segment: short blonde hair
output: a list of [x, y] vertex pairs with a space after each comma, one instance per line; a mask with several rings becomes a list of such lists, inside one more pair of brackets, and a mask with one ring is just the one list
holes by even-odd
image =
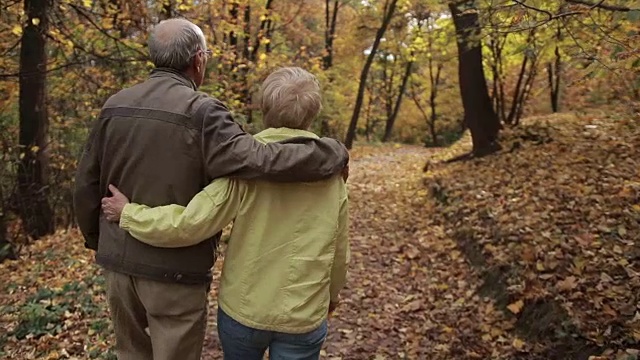
[[263, 113], [265, 126], [274, 128], [283, 127], [302, 129], [307, 129], [322, 109], [322, 100], [319, 83], [315, 76], [299, 67], [284, 67], [273, 72], [263, 81], [261, 92], [261, 105]]

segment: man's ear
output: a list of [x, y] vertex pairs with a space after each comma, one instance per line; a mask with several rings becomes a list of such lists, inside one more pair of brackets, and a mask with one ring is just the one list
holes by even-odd
[[191, 65], [193, 69], [197, 72], [200, 71], [201, 62], [199, 61], [199, 57], [197, 53], [193, 58], [192, 61]]

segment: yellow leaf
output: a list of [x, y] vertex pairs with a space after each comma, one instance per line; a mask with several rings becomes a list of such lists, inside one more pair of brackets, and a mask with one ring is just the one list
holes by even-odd
[[512, 346], [518, 350], [522, 350], [525, 344], [521, 339], [517, 338], [515, 338], [512, 343]]
[[22, 35], [22, 27], [19, 25], [15, 25], [12, 29], [12, 33], [15, 35], [20, 36]]
[[543, 262], [538, 261], [536, 264], [536, 269], [541, 272], [545, 270], [545, 268], [543, 264], [541, 263]]
[[83, 6], [87, 8], [91, 8], [92, 6], [92, 0], [83, 0]]
[[267, 55], [263, 53], [259, 55], [259, 60], [265, 60], [267, 57]]
[[524, 302], [521, 300], [519, 300], [515, 302], [507, 306], [507, 307], [512, 313], [516, 314], [520, 313], [524, 305]]
[[31, 20], [32, 24], [36, 26], [39, 25], [40, 21], [40, 19], [38, 18], [32, 18]]

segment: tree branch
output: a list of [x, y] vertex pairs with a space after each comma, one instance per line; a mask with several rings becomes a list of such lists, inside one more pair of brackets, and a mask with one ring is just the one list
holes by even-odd
[[137, 53], [145, 58], [149, 57], [145, 53], [124, 43], [118, 38], [112, 35], [107, 31], [103, 28], [98, 25], [84, 10], [78, 6], [73, 4], [68, 5], [75, 10], [80, 16], [84, 18], [96, 29], [103, 34], [117, 43], [121, 43], [122, 44], [129, 49]]
[[564, 0], [568, 3], [570, 3], [588, 6], [588, 8], [581, 10], [577, 10], [565, 12], [562, 12], [555, 14], [547, 10], [539, 8], [526, 4], [526, 0], [511, 0], [516, 4], [533, 11], [545, 14], [547, 18], [540, 22], [526, 28], [514, 30], [503, 31], [499, 31], [499, 33], [504, 33], [517, 32], [527, 30], [531, 30], [535, 28], [546, 24], [553, 20], [559, 19], [575, 15], [585, 14], [592, 10], [597, 8], [612, 11], [628, 12], [633, 11], [640, 11], [640, 9], [630, 8], [622, 6], [604, 4], [604, 0], [600, 0], [596, 2], [592, 2], [588, 0]]
[[16, 42], [5, 51], [1, 54], [0, 53], [0, 57], [4, 57], [6, 56], [20, 44], [21, 40], [21, 38], [19, 38]]
[[514, 2], [528, 9], [538, 12], [544, 13], [548, 17], [547, 22], [550, 21], [554, 18], [554, 13], [553, 15], [550, 11], [538, 8], [525, 4], [525, 0], [521, 1], [517, 0], [511, 0]]
[[585, 5], [590, 7], [590, 9], [597, 8], [612, 11], [626, 12], [635, 11], [640, 11], [640, 8], [632, 8], [621, 6], [616, 5], [604, 4], [604, 0], [601, 0], [597, 2], [592, 2], [588, 0], [565, 0], [566, 2], [576, 4]]
[[[35, 73], [39, 73], [40, 71], [36, 72], [20, 72], [5, 74], [0, 74], [0, 82], [4, 79], [16, 77], [16, 78], [21, 76], [22, 75], [30, 75]], [[47, 69], [42, 72], [47, 73], [53, 72], [55, 71], [70, 67], [83, 64], [83, 62], [73, 62], [67, 64], [61, 65], [53, 68]]]
[[[530, 30], [543, 25], [553, 20], [570, 16], [575, 15], [581, 14], [585, 12], [585, 10], [579, 11], [573, 11], [565, 12], [554, 14], [547, 10], [538, 8], [525, 4], [525, 0], [511, 0], [514, 2], [526, 8], [537, 12], [544, 13], [548, 18], [542, 22], [531, 27], [526, 30]], [[601, 4], [604, 0], [600, 0]]]

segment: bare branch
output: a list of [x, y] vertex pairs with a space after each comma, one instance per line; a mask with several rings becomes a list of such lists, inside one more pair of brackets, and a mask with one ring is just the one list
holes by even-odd
[[16, 43], [15, 43], [11, 46], [5, 51], [1, 54], [0, 53], [0, 57], [4, 57], [6, 56], [20, 44], [21, 40], [21, 38], [19, 38]]
[[604, 0], [600, 0], [597, 2], [591, 2], [587, 0], [564, 0], [567, 2], [576, 4], [587, 5], [588, 8], [581, 10], [576, 10], [554, 14], [547, 10], [539, 8], [526, 4], [526, 0], [511, 0], [515, 3], [527, 9], [547, 15], [547, 19], [528, 27], [514, 30], [509, 30], [505, 32], [499, 31], [503, 33], [517, 32], [522, 31], [531, 30], [537, 27], [543, 26], [553, 20], [559, 19], [571, 16], [589, 13], [592, 10], [598, 8], [613, 11], [622, 11], [626, 12], [631, 11], [640, 11], [640, 9], [635, 9], [619, 6], [604, 4]]
[[514, 2], [526, 8], [534, 11], [543, 13], [548, 16], [546, 20], [527, 29], [528, 30], [540, 26], [544, 25], [549, 22], [553, 20], [575, 15], [582, 14], [589, 10], [563, 12], [556, 14], [552, 14], [550, 11], [538, 8], [525, 4], [525, 0], [511, 0]]
[[127, 48], [146, 58], [147, 54], [122, 42], [122, 40], [112, 35], [107, 31], [96, 23], [82, 8], [73, 4], [70, 4], [70, 7], [74, 9], [80, 16], [84, 18], [96, 29], [103, 34], [117, 43], [121, 43]]
[[[15, 72], [17, 73], [4, 74], [0, 74], [0, 82], [4, 79], [13, 78], [17, 78], [21, 76], [22, 75], [30, 75], [34, 73], [35, 72]], [[45, 70], [44, 73], [48, 73], [74, 66], [83, 64], [83, 62], [74, 62], [66, 64], [63, 65], [48, 69]]]
[[566, 2], [576, 4], [585, 5], [590, 7], [590, 9], [598, 8], [611, 11], [627, 12], [634, 11], [640, 11], [640, 8], [632, 8], [621, 6], [616, 5], [604, 4], [604, 0], [601, 0], [597, 2], [592, 2], [588, 0], [565, 0]]
[[514, 2], [526, 8], [537, 12], [541, 12], [548, 16], [547, 22], [552, 20], [553, 19], [555, 15], [550, 12], [550, 11], [538, 8], [525, 4], [526, 0], [522, 1], [516, 0], [511, 0]]

